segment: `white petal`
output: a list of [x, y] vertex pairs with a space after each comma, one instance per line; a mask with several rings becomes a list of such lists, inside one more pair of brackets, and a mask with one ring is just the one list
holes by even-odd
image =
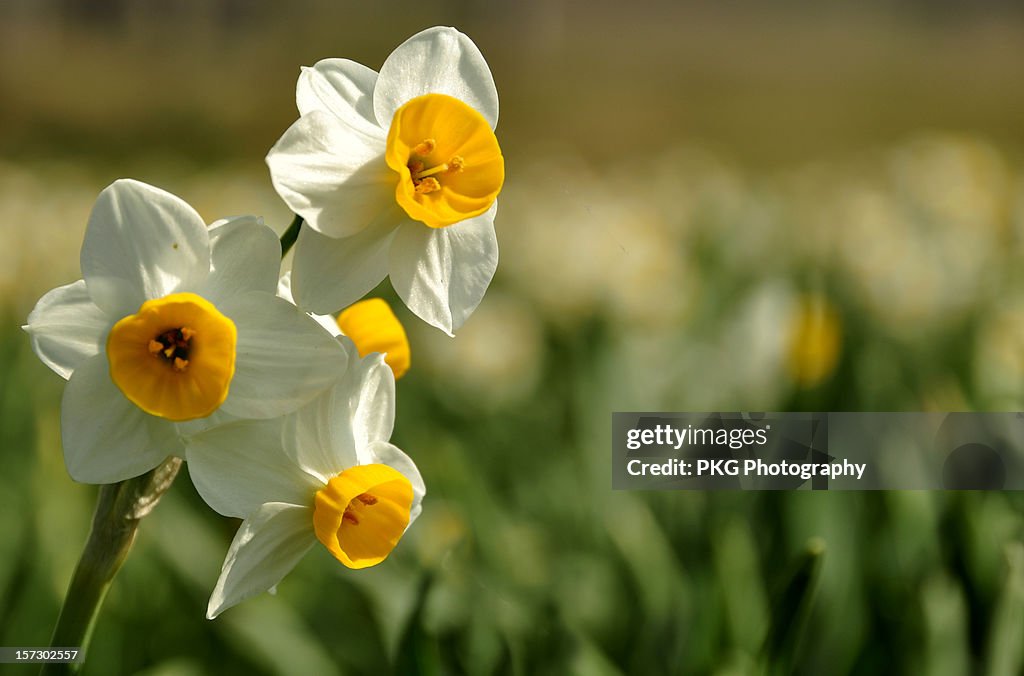
[[388, 441], [393, 431], [395, 412], [395, 382], [393, 372], [385, 362], [382, 354], [374, 353], [360, 359], [353, 349], [354, 355], [344, 377], [336, 387], [341, 395], [335, 399], [335, 417], [346, 417], [351, 423], [345, 428], [351, 430], [352, 442], [357, 449], [378, 441]]
[[28, 317], [25, 329], [30, 335], [33, 348], [40, 359], [55, 372], [67, 379], [79, 364], [102, 350], [106, 336], [113, 322], [91, 300], [84, 279], [73, 283], [53, 289], [42, 297]]
[[312, 314], [308, 315], [330, 334], [337, 339], [343, 335], [338, 325], [336, 320], [332, 315], [316, 314]]
[[281, 256], [280, 242], [273, 230], [264, 224], [262, 219], [254, 216], [240, 216], [214, 222], [209, 231], [211, 246], [211, 271], [201, 294], [216, 305], [237, 294], [255, 290], [276, 293]]
[[450, 335], [463, 324], [480, 302], [496, 270], [498, 258], [497, 242], [493, 224], [496, 202], [487, 213], [445, 228], [435, 229], [416, 224], [405, 225], [399, 229], [392, 243], [389, 266], [392, 286], [411, 310], [425, 321]]
[[275, 189], [291, 210], [302, 216], [310, 227], [329, 236], [342, 237], [358, 233], [395, 201], [394, 194], [397, 176], [387, 165], [384, 157], [385, 143], [383, 138], [364, 134], [327, 112], [317, 110], [303, 116], [289, 127], [270, 151], [266, 159]]
[[400, 224], [409, 220], [396, 206], [392, 206], [375, 222], [357, 235], [336, 239], [327, 237], [304, 227], [299, 234], [292, 271], [292, 291], [298, 306], [319, 314], [335, 312], [355, 302], [371, 290], [387, 276], [389, 251], [393, 235]]
[[291, 289], [291, 271], [289, 270], [284, 273], [279, 279], [277, 289], [277, 295], [282, 298], [293, 304], [295, 304]]
[[[309, 313], [311, 317], [334, 337], [340, 337], [342, 333], [334, 316], [329, 314], [319, 314]], [[291, 270], [283, 275], [279, 281], [277, 295], [291, 303], [296, 304], [291, 289]]]
[[325, 389], [344, 371], [347, 355], [337, 340], [297, 307], [276, 296], [261, 292], [251, 292], [236, 296], [218, 308], [236, 324], [238, 334], [236, 366], [228, 397], [221, 407], [228, 413], [242, 417], [267, 418], [285, 414], [308, 402]]
[[323, 110], [339, 118], [349, 126], [365, 134], [378, 137], [383, 141], [386, 133], [377, 124], [373, 108], [373, 92], [378, 74], [368, 67], [347, 59], [332, 58], [319, 61], [312, 68], [303, 67], [296, 87], [296, 99], [300, 116], [316, 110]]
[[316, 491], [323, 487], [323, 483], [301, 470], [282, 448], [282, 418], [269, 420], [248, 420], [227, 424], [188, 439], [186, 453], [189, 473], [198, 492], [213, 509], [223, 515], [244, 518], [253, 513], [265, 502], [283, 502], [302, 505], [311, 505]]
[[380, 354], [374, 354], [361, 359], [350, 341], [346, 341], [351, 355], [345, 375], [331, 388], [321, 396], [286, 419], [284, 437], [286, 451], [301, 468], [325, 482], [351, 466], [373, 461], [359, 455], [359, 450], [376, 441], [385, 441], [390, 438], [393, 427], [395, 411], [394, 376]]
[[331, 415], [336, 388], [332, 388], [308, 404], [285, 418], [284, 423], [283, 444], [286, 452], [294, 463], [304, 471], [317, 477], [324, 484], [345, 468], [358, 464], [356, 450], [351, 444], [350, 437], [343, 435], [336, 440], [336, 427], [333, 423]]
[[220, 577], [209, 600], [207, 619], [213, 619], [223, 611], [248, 598], [273, 588], [298, 562], [315, 543], [311, 508], [281, 503], [266, 503], [243, 522], [235, 536], [225, 559]]
[[88, 483], [113, 483], [140, 475], [157, 466], [170, 455], [183, 455], [184, 449], [177, 437], [173, 423], [147, 414], [127, 400], [110, 379], [107, 357], [103, 352], [84, 361], [76, 368], [65, 389], [62, 404], [61, 428], [65, 461], [70, 475], [77, 481]]
[[210, 248], [206, 225], [195, 210], [178, 197], [159, 189], [137, 181], [123, 179], [117, 181], [100, 193], [90, 216], [81, 252], [81, 269], [90, 294], [97, 306], [116, 319], [136, 313], [144, 300], [159, 298], [178, 291], [197, 291], [210, 273]]
[[400, 472], [410, 481], [414, 494], [409, 525], [414, 521], [421, 511], [421, 503], [426, 491], [425, 484], [417, 467], [410, 457], [394, 445], [384, 441], [375, 441], [364, 450], [370, 456], [367, 462], [385, 464]]
[[377, 121], [382, 128], [389, 128], [395, 111], [410, 99], [429, 93], [447, 94], [461, 100], [482, 114], [494, 129], [498, 118], [498, 98], [493, 78], [485, 60], [476, 45], [465, 35], [451, 27], [434, 27], [414, 35], [392, 52], [381, 67], [374, 92], [374, 108]]
[[201, 433], [229, 423], [244, 419], [227, 413], [221, 408], [219, 408], [211, 414], [205, 417], [176, 423], [177, 433], [183, 440]]

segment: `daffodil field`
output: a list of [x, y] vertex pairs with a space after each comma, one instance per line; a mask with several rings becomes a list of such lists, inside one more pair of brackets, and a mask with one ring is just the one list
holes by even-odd
[[[159, 15], [155, 4], [98, 3], [91, 9], [17, 3], [0, 10], [0, 471], [0, 646], [48, 646], [97, 505], [97, 485], [125, 481], [162, 465], [167, 447], [184, 460], [178, 477], [147, 516], [98, 613], [82, 675], [185, 676], [195, 674], [1024, 674], [1024, 496], [1014, 492], [612, 491], [612, 411], [1024, 411], [1024, 87], [1024, 15], [996, 2], [987, 13], [951, 3], [945, 15], [875, 8], [706, 10], [655, 2], [634, 11], [599, 1], [590, 13], [558, 2], [496, 7], [453, 2], [434, 8], [347, 8], [306, 0], [285, 15], [268, 3], [183, 6]], [[98, 285], [118, 263], [113, 232], [141, 213], [173, 229], [174, 250], [209, 251], [187, 270], [142, 254], [136, 287]], [[48, 345], [48, 293], [78, 280], [77, 297], [106, 344], [99, 367]], [[405, 262], [462, 224], [472, 257], [452, 254], [440, 305]], [[294, 518], [287, 545], [246, 560], [246, 532]], [[391, 179], [384, 206], [398, 217], [381, 236], [375, 191], [336, 197], [378, 170]], [[114, 452], [137, 419], [166, 444], [127, 457]], [[157, 365], [162, 379], [194, 376], [196, 394], [168, 400], [143, 372]], [[108, 415], [105, 391], [128, 408], [114, 428], [88, 426]], [[430, 71], [445, 60], [460, 63], [458, 87]], [[278, 281], [276, 236], [295, 242]], [[355, 350], [387, 333], [386, 359]], [[193, 337], [215, 335], [224, 355], [194, 349]], [[341, 535], [362, 523], [377, 530], [363, 541]], [[2, 673], [38, 673], [39, 665], [2, 665]], [[366, 170], [361, 153], [387, 160]], [[339, 188], [338, 170], [360, 178]]]

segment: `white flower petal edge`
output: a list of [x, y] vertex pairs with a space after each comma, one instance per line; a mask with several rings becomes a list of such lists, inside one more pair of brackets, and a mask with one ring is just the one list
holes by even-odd
[[210, 430], [189, 439], [186, 454], [190, 476], [198, 492], [213, 509], [224, 516], [243, 518], [255, 513], [264, 502], [307, 503], [310, 495], [322, 488], [324, 482], [304, 472], [282, 452], [282, 418], [269, 420], [249, 420], [236, 422]]
[[333, 237], [345, 237], [359, 232], [380, 216], [381, 212], [393, 202], [395, 179], [384, 158], [385, 142], [382, 136], [368, 135], [351, 126], [332, 114], [322, 110], [313, 110], [292, 124], [272, 148], [266, 158], [274, 188], [292, 211], [300, 215], [312, 229]]
[[424, 481], [415, 464], [410, 457], [394, 445], [384, 441], [374, 441], [364, 449], [368, 463], [379, 463], [387, 465], [398, 471], [410, 480], [413, 490], [414, 496], [410, 514], [409, 527], [422, 511], [422, 503], [426, 490]]
[[316, 542], [313, 527], [312, 508], [276, 502], [265, 503], [241, 525], [232, 542], [217, 583], [209, 601], [207, 619], [213, 619], [226, 609], [248, 598], [273, 588], [298, 562]]
[[318, 62], [311, 68], [303, 66], [296, 88], [296, 103], [301, 116], [316, 110], [323, 110], [336, 116], [350, 126], [369, 136], [379, 137], [383, 144], [385, 137], [383, 130], [378, 126], [373, 109], [373, 93], [378, 73], [363, 65], [347, 59], [329, 58]]
[[[336, 338], [342, 337], [342, 333], [335, 318], [329, 314], [320, 314], [310, 313], [310, 316], [329, 333]], [[290, 271], [283, 274], [279, 281], [277, 295], [292, 304], [296, 304], [291, 289], [291, 273]]]
[[27, 324], [23, 327], [30, 335], [33, 348], [41, 360], [51, 369], [66, 380], [83, 361], [102, 351], [104, 339], [113, 322], [91, 300], [84, 279], [53, 289], [39, 300], [27, 319]]
[[498, 260], [498, 248], [493, 222], [497, 207], [496, 202], [485, 214], [442, 229], [423, 228], [410, 224], [400, 228], [391, 245], [389, 266], [392, 285], [409, 309], [425, 321], [450, 335], [464, 323], [480, 303], [495, 273]]
[[344, 426], [333, 419], [339, 387], [335, 386], [306, 406], [291, 414], [284, 421], [284, 433], [282, 439], [282, 452], [301, 470], [315, 477], [324, 485], [339, 471], [338, 467], [347, 467], [358, 464], [357, 450], [345, 441], [351, 437], [345, 434]]
[[337, 239], [325, 236], [307, 228], [301, 229], [296, 246], [292, 274], [292, 292], [298, 305], [315, 313], [328, 314], [354, 303], [371, 290], [387, 276], [389, 255], [392, 238], [402, 222], [412, 227], [424, 225], [411, 223], [393, 204], [371, 225], [356, 235]]
[[194, 209], [178, 197], [159, 189], [137, 181], [122, 179], [115, 182], [101, 192], [91, 212], [81, 252], [81, 270], [93, 302], [110, 316], [120, 318], [137, 312], [143, 301], [181, 291], [199, 289], [207, 279], [210, 267], [210, 243], [205, 223]]
[[173, 424], [146, 414], [126, 399], [110, 379], [108, 362], [103, 352], [88, 359], [76, 368], [65, 388], [62, 404], [61, 427], [65, 462], [69, 473], [74, 480], [87, 483], [112, 483], [137, 476], [155, 467], [170, 455], [184, 456], [184, 449], [176, 435]]
[[[350, 361], [349, 374], [344, 383], [349, 386], [335, 398], [336, 415], [344, 415], [350, 420], [351, 444], [359, 452], [377, 442], [387, 442], [392, 435], [396, 410], [395, 381], [392, 369], [387, 365], [382, 354], [373, 353], [364, 358]], [[375, 461], [360, 455], [360, 465]]]
[[188, 421], [176, 423], [177, 432], [179, 437], [183, 439], [193, 436], [220, 426], [246, 419], [226, 413], [223, 409], [219, 409], [207, 417]]
[[209, 231], [211, 246], [211, 268], [209, 277], [200, 294], [216, 305], [233, 296], [251, 291], [261, 291], [272, 294], [276, 292], [281, 256], [281, 245], [275, 232], [263, 223], [263, 219], [255, 216], [237, 216], [219, 220], [211, 224]]
[[238, 330], [236, 366], [229, 393], [221, 408], [227, 413], [241, 417], [262, 418], [275, 417], [294, 410], [308, 402], [325, 389], [344, 372], [347, 361], [346, 348], [300, 309], [275, 295], [261, 292], [249, 292], [235, 297], [224, 303], [221, 311], [233, 320]]
[[351, 349], [348, 370], [338, 383], [310, 404], [291, 415], [285, 420], [284, 450], [302, 470], [319, 478], [324, 483], [348, 467], [375, 462], [364, 449], [374, 442], [388, 440], [392, 434], [395, 412], [395, 386], [393, 373], [379, 353], [361, 358]]
[[429, 93], [447, 94], [461, 100], [481, 113], [494, 129], [498, 119], [498, 97], [494, 81], [489, 68], [479, 49], [468, 36], [451, 27], [432, 27], [412, 36], [392, 52], [382, 66], [374, 89], [373, 102], [377, 122], [384, 128], [389, 127], [396, 110], [412, 98]]

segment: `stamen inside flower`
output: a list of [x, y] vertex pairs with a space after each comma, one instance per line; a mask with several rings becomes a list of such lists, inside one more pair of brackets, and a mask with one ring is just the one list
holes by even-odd
[[498, 142], [488, 122], [475, 110], [456, 98], [440, 94], [428, 94], [410, 100], [396, 111], [389, 132], [385, 156], [389, 167], [398, 173], [399, 179], [396, 189], [396, 200], [410, 217], [434, 228], [444, 227], [484, 213], [493, 203], [501, 189], [504, 179], [504, 162]]
[[384, 560], [397, 544], [409, 523], [413, 494], [411, 483], [397, 470], [382, 464], [369, 464], [351, 467], [333, 478], [315, 495], [314, 530], [318, 539], [345, 566], [356, 569], [372, 566]]
[[143, 303], [138, 313], [124, 318], [115, 324], [108, 337], [107, 352], [112, 380], [127, 398], [147, 413], [175, 421], [183, 421], [207, 416], [217, 409], [226, 398], [234, 372], [237, 332], [234, 324], [203, 297], [189, 293], [178, 293]]
[[190, 327], [180, 327], [182, 328], [168, 330], [156, 338], [150, 341], [148, 348], [151, 353], [168, 361], [176, 371], [184, 371], [188, 365], [188, 357], [190, 342], [195, 333]]

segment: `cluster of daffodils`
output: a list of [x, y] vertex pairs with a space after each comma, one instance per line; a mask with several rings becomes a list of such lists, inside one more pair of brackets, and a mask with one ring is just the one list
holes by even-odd
[[379, 73], [345, 59], [328, 59], [302, 70], [297, 89], [299, 116], [266, 157], [275, 189], [302, 221], [291, 271], [281, 275], [282, 246], [273, 231], [254, 216], [206, 222], [182, 199], [144, 183], [121, 179], [101, 192], [91, 213], [81, 252], [82, 280], [51, 290], [38, 302], [25, 325], [38, 358], [67, 381], [60, 423], [66, 467], [76, 481], [111, 484], [144, 474], [173, 457], [184, 458], [200, 495], [219, 513], [244, 520], [229, 550], [209, 604], [208, 617], [275, 585], [318, 540], [344, 565], [357, 570], [384, 561], [419, 512], [425, 486], [413, 460], [389, 442], [395, 411], [395, 382], [410, 366], [410, 346], [400, 322], [383, 299], [359, 300], [387, 276], [411, 312], [451, 335], [477, 307], [497, 267], [497, 248], [493, 222], [504, 177], [503, 158], [493, 131], [498, 111], [496, 88], [482, 55], [468, 37], [451, 28], [432, 28], [413, 36], [388, 56]]

